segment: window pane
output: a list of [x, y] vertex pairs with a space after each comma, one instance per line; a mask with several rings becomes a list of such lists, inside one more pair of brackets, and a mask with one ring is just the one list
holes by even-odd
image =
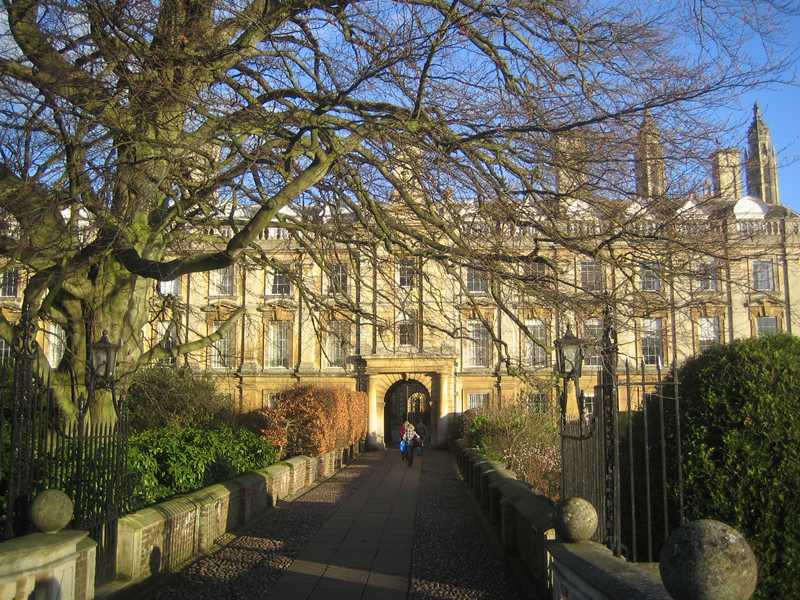
[[594, 403], [595, 399], [594, 395], [584, 394], [584, 406], [585, 414], [588, 415], [594, 414]]
[[11, 345], [4, 339], [0, 337], [0, 365], [11, 364]]
[[645, 364], [650, 365], [663, 364], [662, 335], [662, 318], [655, 318], [651, 319], [642, 319], [642, 356]]
[[[233, 330], [228, 330], [221, 338], [213, 343], [211, 349], [211, 368], [230, 368], [233, 364]], [[224, 322], [215, 321], [212, 328], [216, 331]]]
[[641, 289], [644, 291], [661, 291], [661, 281], [660, 268], [657, 264], [651, 263], [644, 263], [641, 267], [640, 275], [641, 277]]
[[721, 339], [720, 331], [720, 324], [719, 317], [713, 316], [715, 317], [704, 317], [699, 319], [699, 342], [700, 350], [704, 351], [716, 344], [719, 344]]
[[530, 366], [547, 366], [547, 352], [546, 348], [547, 340], [547, 335], [545, 323], [540, 319], [533, 319], [524, 322], [532, 339], [525, 337], [525, 343], [526, 353], [524, 359], [526, 364]]
[[581, 285], [582, 288], [587, 291], [602, 291], [604, 282], [602, 267], [597, 261], [590, 260], [588, 261], [582, 261], [580, 265]]
[[488, 280], [485, 273], [470, 267], [471, 268], [467, 268], [467, 291], [470, 293], [484, 293], [488, 291]]
[[332, 294], [346, 294], [348, 291], [348, 272], [346, 266], [338, 263], [331, 266], [329, 277], [329, 288], [328, 292]]
[[548, 399], [546, 393], [536, 392], [529, 392], [525, 398], [526, 404], [529, 411], [535, 413], [546, 413], [548, 410]]
[[774, 289], [774, 284], [772, 266], [771, 261], [753, 261], [753, 286], [755, 290], [766, 291], [770, 291]]
[[774, 334], [778, 332], [778, 326], [777, 317], [768, 317], [758, 317], [757, 321], [758, 331], [758, 336], [765, 336]]
[[401, 313], [398, 317], [398, 321], [397, 325], [398, 329], [398, 344], [401, 346], [417, 346], [417, 322], [414, 314], [409, 314]]
[[268, 324], [267, 347], [267, 365], [270, 367], [279, 367], [288, 368], [290, 361], [290, 341], [291, 321], [273, 321]]
[[18, 289], [19, 277], [17, 269], [13, 269], [0, 274], [0, 297], [16, 297], [18, 293]]
[[584, 322], [583, 332], [583, 336], [587, 344], [585, 348], [586, 355], [585, 360], [585, 364], [589, 366], [602, 366], [601, 346], [603, 331], [602, 321], [599, 319], [590, 319]]
[[707, 263], [702, 266], [698, 280], [698, 289], [705, 291], [716, 291], [718, 286], [717, 279], [717, 271], [716, 266], [712, 263]]
[[402, 288], [410, 288], [414, 286], [415, 270], [415, 262], [411, 259], [399, 261], [398, 270], [398, 285]]
[[481, 321], [469, 321], [469, 330], [470, 338], [468, 341], [467, 366], [478, 367], [489, 367], [491, 360], [491, 338], [490, 333]]
[[286, 296], [291, 294], [291, 286], [289, 274], [285, 269], [279, 269], [274, 270], [272, 274], [271, 286], [269, 292], [272, 295], [277, 295]]
[[222, 296], [229, 296], [234, 294], [234, 268], [231, 266], [211, 272], [212, 273], [211, 290], [211, 295]]
[[330, 366], [344, 366], [347, 358], [350, 354], [351, 325], [349, 321], [333, 321], [329, 323], [328, 346], [328, 357]]
[[469, 409], [474, 409], [488, 407], [490, 394], [487, 392], [482, 392], [478, 393], [469, 393]]

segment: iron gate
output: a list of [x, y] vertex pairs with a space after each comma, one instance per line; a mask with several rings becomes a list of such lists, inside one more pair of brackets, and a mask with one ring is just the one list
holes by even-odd
[[593, 412], [585, 420], [569, 419], [563, 413], [561, 429], [562, 470], [561, 489], [562, 497], [579, 496], [589, 500], [597, 510], [599, 521], [595, 539], [629, 560], [651, 562], [657, 559], [660, 548], [671, 532], [684, 521], [680, 434], [680, 405], [677, 372], [674, 366], [665, 378], [661, 364], [632, 366], [628, 360], [620, 371], [614, 330], [606, 325], [603, 338], [602, 363], [594, 390]]
[[31, 502], [38, 493], [46, 489], [62, 489], [74, 502], [74, 519], [70, 527], [89, 531], [91, 537], [98, 542], [96, 572], [97, 581], [102, 581], [112, 577], [116, 551], [116, 521], [121, 516], [127, 497], [127, 429], [122, 405], [118, 407], [118, 417], [116, 423], [94, 423], [87, 416], [88, 398], [71, 396], [78, 410], [74, 417], [68, 419], [59, 408], [49, 379], [40, 375], [50, 370], [42, 369], [36, 338], [37, 328], [29, 309], [24, 305], [20, 321], [16, 328], [10, 354], [0, 367], [0, 490], [5, 491], [0, 503], [0, 535], [5, 539], [30, 533], [33, 529], [29, 516]]

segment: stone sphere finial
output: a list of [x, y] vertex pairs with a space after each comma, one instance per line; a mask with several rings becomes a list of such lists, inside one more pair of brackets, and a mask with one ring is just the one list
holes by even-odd
[[31, 519], [35, 527], [40, 531], [46, 533], [55, 533], [63, 529], [73, 518], [74, 505], [69, 496], [59, 489], [49, 489], [38, 494], [32, 503], [30, 511]]
[[579, 497], [570, 497], [558, 503], [558, 532], [564, 540], [570, 542], [580, 542], [590, 540], [596, 531], [598, 524], [598, 517], [596, 509], [589, 501]]
[[755, 591], [757, 580], [757, 561], [745, 537], [735, 529], [721, 522], [709, 519], [703, 519], [691, 522], [673, 532], [661, 550], [660, 559], [660, 572], [664, 586], [675, 600], [749, 600]]

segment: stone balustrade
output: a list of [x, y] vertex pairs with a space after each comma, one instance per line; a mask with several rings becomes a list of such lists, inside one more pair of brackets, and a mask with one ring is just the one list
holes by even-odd
[[746, 541], [736, 530], [718, 521], [704, 520], [692, 522], [674, 532], [662, 550], [660, 563], [650, 564], [630, 563], [615, 555], [603, 545], [590, 541], [597, 527], [597, 513], [590, 503], [580, 498], [567, 499], [558, 506], [522, 482], [500, 464], [486, 459], [462, 440], [456, 440], [454, 449], [459, 470], [525, 586], [532, 586], [535, 597], [559, 600], [749, 600], [755, 591], [757, 576], [756, 560]]
[[96, 544], [85, 531], [62, 530], [72, 520], [73, 503], [67, 495], [58, 490], [47, 490], [38, 495], [31, 506], [31, 517], [34, 524], [41, 532], [19, 537], [0, 543], [0, 600], [25, 600], [32, 598], [39, 600], [86, 600], [94, 597], [95, 562]]
[[[314, 457], [298, 456], [260, 470], [246, 473], [233, 479], [178, 496], [124, 516], [118, 522], [118, 543], [115, 569], [117, 578], [132, 583], [161, 572], [176, 570], [195, 557], [211, 550], [222, 535], [247, 521], [257, 513], [276, 504], [279, 499], [290, 499], [351, 461], [363, 450], [363, 444], [355, 444]], [[83, 531], [60, 530], [72, 517], [72, 503], [64, 494], [55, 490], [40, 493], [42, 518], [34, 520], [38, 527], [51, 533], [37, 533], [0, 543], [0, 600], [89, 600], [95, 596], [95, 561], [96, 543]], [[54, 522], [54, 514], [61, 522]]]
[[215, 543], [224, 533], [249, 520], [252, 516], [277, 502], [296, 495], [317, 481], [330, 476], [359, 453], [361, 448], [356, 445], [327, 452], [317, 457], [297, 456], [257, 471], [249, 472], [228, 481], [203, 488], [191, 493], [183, 494], [125, 516], [119, 520], [116, 574], [119, 579], [137, 581], [165, 571], [174, 571], [195, 557], [212, 549]]

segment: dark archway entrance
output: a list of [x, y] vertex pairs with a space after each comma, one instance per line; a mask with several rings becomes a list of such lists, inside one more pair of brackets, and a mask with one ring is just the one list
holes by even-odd
[[426, 387], [419, 380], [399, 380], [387, 390], [385, 398], [384, 421], [384, 441], [387, 446], [395, 446], [399, 444], [399, 433], [402, 423], [406, 420], [415, 425], [422, 422], [429, 436], [431, 431], [431, 409], [432, 405], [430, 394]]

